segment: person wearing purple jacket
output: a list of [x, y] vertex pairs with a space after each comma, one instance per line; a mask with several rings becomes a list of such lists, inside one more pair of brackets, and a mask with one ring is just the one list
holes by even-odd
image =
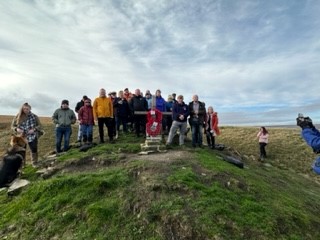
[[184, 96], [180, 95], [177, 98], [177, 102], [173, 104], [172, 112], [172, 116], [173, 122], [171, 127], [170, 130], [166, 145], [169, 146], [172, 142], [174, 136], [177, 130], [178, 128], [180, 132], [179, 139], [179, 144], [180, 146], [184, 145], [184, 141], [185, 135], [187, 128], [187, 119], [189, 115], [189, 107], [183, 101], [183, 97]]

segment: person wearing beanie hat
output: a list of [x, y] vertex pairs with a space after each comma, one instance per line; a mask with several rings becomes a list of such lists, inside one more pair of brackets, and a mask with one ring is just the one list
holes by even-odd
[[[83, 95], [82, 99], [77, 103], [75, 108], [75, 112], [78, 114], [81, 107], [85, 105], [84, 102], [84, 101], [88, 99], [87, 95]], [[82, 138], [82, 133], [80, 123], [79, 125], [77, 138], [77, 142], [80, 142], [81, 144]]]
[[94, 122], [93, 109], [91, 103], [91, 99], [87, 98], [84, 102], [85, 105], [80, 108], [78, 115], [78, 120], [80, 121], [80, 125], [83, 138], [83, 143], [86, 144], [92, 144], [93, 138], [93, 128]]
[[67, 100], [62, 100], [62, 101], [61, 105], [65, 105], [63, 104], [68, 105], [69, 105], [69, 101]]
[[71, 125], [75, 123], [76, 121], [76, 117], [74, 111], [69, 108], [69, 101], [67, 100], [62, 100], [60, 108], [56, 109], [52, 117], [53, 122], [56, 126], [55, 132], [56, 140], [56, 152], [57, 154], [61, 152], [62, 152], [61, 145], [63, 137], [64, 139], [64, 146], [63, 151], [67, 151], [69, 150], [69, 146], [70, 138], [72, 132]]

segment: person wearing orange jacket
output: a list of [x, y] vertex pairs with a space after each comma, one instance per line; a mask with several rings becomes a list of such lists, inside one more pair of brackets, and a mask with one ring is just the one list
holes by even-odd
[[218, 119], [217, 112], [214, 112], [214, 110], [212, 106], [209, 106], [207, 112], [205, 120], [205, 130], [207, 141], [208, 146], [213, 149], [215, 148], [215, 136], [219, 135], [220, 133], [220, 131], [218, 125]]
[[98, 121], [99, 135], [100, 139], [100, 143], [104, 143], [104, 125], [106, 126], [108, 130], [108, 134], [110, 143], [113, 143], [113, 134], [114, 132], [113, 127], [112, 120], [114, 116], [113, 111], [113, 104], [111, 98], [107, 97], [106, 94], [106, 90], [102, 88], [101, 88], [99, 92], [99, 97], [98, 97], [94, 100], [93, 107], [93, 111], [94, 119]]

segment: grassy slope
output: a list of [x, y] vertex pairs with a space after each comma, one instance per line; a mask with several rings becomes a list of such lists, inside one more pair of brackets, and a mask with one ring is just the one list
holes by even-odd
[[[15, 197], [7, 197], [4, 192], [0, 192], [0, 236], [9, 239], [320, 239], [320, 230], [316, 227], [320, 224], [319, 185], [315, 182], [316, 178], [308, 168], [314, 156], [299, 137], [298, 131], [294, 129], [270, 129], [271, 141], [267, 149], [269, 156], [268, 162], [275, 167], [269, 167], [259, 163], [255, 159], [258, 149], [255, 137], [257, 128], [223, 128], [218, 141], [234, 148], [243, 155], [249, 156], [245, 160], [247, 168], [239, 169], [221, 160], [211, 150], [195, 150], [187, 149], [190, 157], [171, 162], [149, 161], [140, 160], [138, 155], [134, 158], [129, 160], [118, 158], [119, 147], [124, 154], [138, 151], [139, 143], [133, 137], [123, 138], [115, 145], [99, 146], [81, 155], [75, 150], [70, 151], [69, 156], [59, 159], [66, 164], [73, 159], [81, 157], [89, 159], [93, 157], [106, 159], [109, 165], [107, 169], [102, 167], [95, 171], [85, 171], [70, 173], [61, 173], [50, 179], [44, 180], [37, 178], [31, 166], [24, 169], [24, 176], [33, 180], [32, 184]], [[52, 148], [52, 136], [49, 132], [50, 126], [46, 126], [48, 132], [40, 142], [47, 142], [45, 146], [41, 145], [42, 153]]]

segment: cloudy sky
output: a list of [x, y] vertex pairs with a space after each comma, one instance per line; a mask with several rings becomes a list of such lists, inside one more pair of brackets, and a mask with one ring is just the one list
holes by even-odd
[[1, 0], [0, 8], [0, 115], [16, 114], [23, 102], [30, 102], [33, 112], [41, 116], [51, 116], [55, 109], [59, 107], [62, 99], [69, 99], [72, 109], [84, 94], [94, 99], [102, 87], [108, 91], [119, 91], [127, 87], [132, 91], [138, 87], [143, 91], [161, 89], [164, 99], [173, 92], [184, 95], [186, 103], [190, 101], [193, 94], [199, 94], [199, 100], [212, 107], [218, 112], [221, 125], [253, 125], [294, 124], [297, 113], [302, 112], [314, 119], [315, 124], [320, 122], [320, 17], [320, 0], [199, 0], [195, 1], [175, 0], [85, 0]]

